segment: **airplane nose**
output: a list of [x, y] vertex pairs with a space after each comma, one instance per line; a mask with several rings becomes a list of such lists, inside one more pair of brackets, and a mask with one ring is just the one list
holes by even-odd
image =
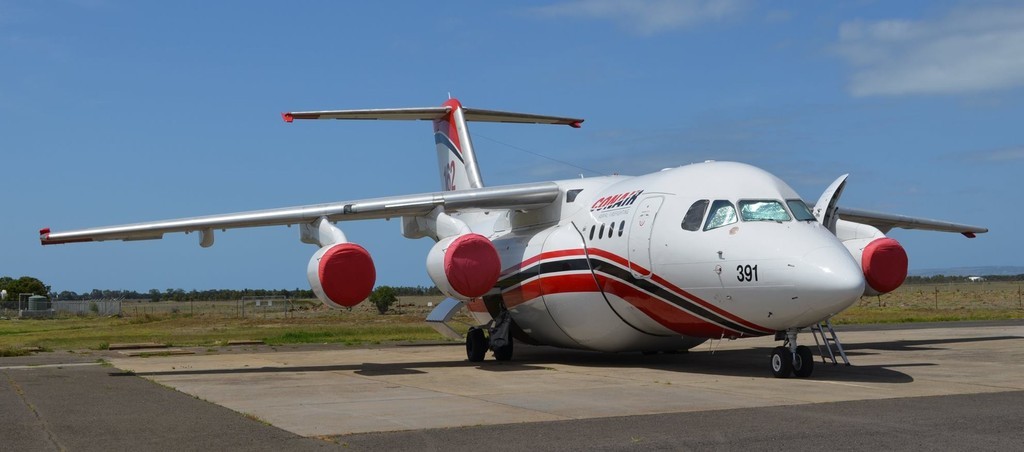
[[[800, 259], [797, 285], [800, 289], [799, 299], [808, 302], [809, 316], [822, 318], [839, 312], [855, 303], [864, 294], [865, 282], [863, 274], [856, 262], [846, 249], [840, 246], [828, 246], [814, 249]], [[810, 319], [811, 323], [819, 319]]]

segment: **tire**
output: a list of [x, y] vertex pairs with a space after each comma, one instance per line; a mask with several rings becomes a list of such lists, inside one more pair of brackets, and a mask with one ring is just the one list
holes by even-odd
[[513, 353], [513, 344], [514, 342], [510, 339], [506, 345], [498, 348], [494, 350], [494, 358], [498, 361], [507, 361], [511, 360]]
[[466, 341], [466, 347], [467, 357], [470, 362], [480, 362], [484, 360], [488, 347], [488, 341], [482, 329], [474, 327], [467, 332]]
[[793, 356], [788, 347], [778, 346], [773, 349], [770, 363], [773, 376], [777, 378], [787, 378], [793, 373]]
[[793, 372], [796, 377], [801, 378], [807, 378], [813, 373], [814, 365], [814, 357], [810, 348], [806, 346], [798, 346], [796, 350], [796, 358], [793, 367]]

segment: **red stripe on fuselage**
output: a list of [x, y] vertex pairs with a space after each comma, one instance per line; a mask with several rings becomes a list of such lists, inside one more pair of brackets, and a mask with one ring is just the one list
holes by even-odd
[[736, 331], [711, 322], [682, 310], [674, 305], [655, 297], [633, 286], [614, 279], [598, 275], [598, 279], [605, 293], [616, 295], [639, 309], [646, 315], [669, 329], [688, 336], [717, 338], [724, 336], [735, 335]]
[[715, 338], [743, 334], [691, 314], [669, 303], [626, 283], [600, 275], [596, 278], [600, 286], [598, 286], [592, 274], [579, 273], [548, 276], [534, 279], [508, 290], [502, 294], [506, 306], [512, 308], [526, 302], [546, 296], [561, 294], [583, 294], [597, 297], [601, 295], [601, 288], [608, 294], [617, 296], [639, 309], [646, 315], [665, 327], [682, 335]]
[[505, 269], [501, 272], [501, 277], [504, 277], [528, 267], [537, 262], [543, 260], [571, 256], [578, 256], [585, 255], [585, 251], [582, 249], [574, 249], [570, 250], [560, 250], [545, 252], [534, 256], [524, 260], [518, 264]]
[[[597, 292], [601, 289], [594, 286], [593, 273], [558, 276], [544, 276], [508, 289], [503, 294], [506, 305], [510, 307], [520, 304], [550, 293], [585, 292]], [[660, 323], [676, 331], [675, 324], [696, 326], [705, 325], [699, 329], [714, 332], [710, 337], [719, 337], [723, 331], [729, 332], [733, 331], [688, 313], [671, 303], [661, 299], [628, 284], [622, 283], [599, 274], [599, 280], [617, 282], [608, 287], [624, 286], [642, 295], [638, 298], [634, 296], [634, 300], [645, 300], [646, 309], [618, 293], [605, 291], [625, 299]], [[638, 273], [649, 273], [649, 270], [611, 252], [597, 248], [548, 251], [528, 258], [519, 263], [504, 270], [500, 278], [504, 278], [543, 260], [588, 255], [603, 258], [626, 268], [632, 268]], [[773, 330], [748, 321], [714, 305], [694, 295], [671, 283], [662, 277], [652, 273], [650, 280], [676, 295], [691, 301], [728, 320], [753, 330], [770, 334]], [[549, 283], [538, 283], [542, 280], [555, 280], [570, 276], [574, 277], [574, 282], [562, 290], [556, 280]], [[696, 320], [696, 324], [672, 314], [663, 318], [658, 312], [663, 314], [677, 312]], [[584, 287], [585, 283], [577, 279], [584, 274], [589, 280], [589, 287]], [[666, 311], [652, 308], [654, 304], [670, 310]], [[556, 292], [541, 292], [549, 287]], [[578, 287], [583, 290], [567, 290], [571, 287]]]
[[510, 308], [545, 295], [574, 292], [579, 293], [599, 293], [600, 289], [597, 285], [591, 273], [577, 273], [556, 275], [546, 277], [542, 276], [513, 287], [502, 293], [502, 298], [506, 306]]
[[699, 304], [703, 307], [727, 319], [738, 323], [752, 329], [771, 333], [771, 329], [766, 328], [748, 321], [716, 306], [688, 292], [666, 280], [660, 276], [617, 255], [604, 250], [596, 249], [587, 249], [593, 255], [603, 257], [626, 267], [635, 269], [637, 273], [651, 273], [650, 279], [668, 290], [680, 296]]

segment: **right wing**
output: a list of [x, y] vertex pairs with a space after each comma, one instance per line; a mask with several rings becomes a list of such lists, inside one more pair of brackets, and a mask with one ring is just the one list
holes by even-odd
[[987, 233], [988, 229], [982, 227], [936, 220], [884, 213], [867, 210], [839, 207], [838, 216], [845, 220], [877, 227], [882, 233], [887, 233], [893, 228], [927, 230], [959, 233], [969, 238], [973, 238], [978, 233]]
[[527, 210], [548, 205], [558, 199], [559, 186], [551, 182], [543, 182], [399, 196], [243, 212], [74, 230], [53, 233], [49, 228], [40, 230], [41, 245], [114, 240], [127, 241], [161, 239], [165, 233], [189, 232], [202, 232], [204, 247], [212, 243], [212, 231], [240, 228], [311, 223], [323, 217], [332, 222], [339, 221], [388, 218], [402, 216], [426, 215], [439, 205], [449, 212], [470, 209], [508, 209]]

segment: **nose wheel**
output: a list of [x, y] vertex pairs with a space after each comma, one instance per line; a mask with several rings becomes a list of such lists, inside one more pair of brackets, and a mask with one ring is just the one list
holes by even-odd
[[800, 378], [807, 378], [813, 373], [814, 363], [813, 355], [809, 347], [796, 344], [797, 329], [786, 330], [786, 338], [783, 346], [776, 347], [772, 350], [770, 364], [771, 370], [774, 377], [779, 378], [786, 378], [793, 376]]

